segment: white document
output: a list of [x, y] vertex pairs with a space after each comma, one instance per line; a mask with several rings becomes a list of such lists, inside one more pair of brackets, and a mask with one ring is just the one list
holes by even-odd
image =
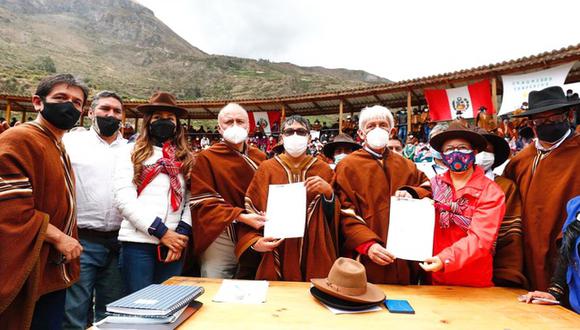
[[433, 243], [435, 219], [435, 211], [432, 200], [426, 198], [422, 199], [400, 199], [396, 197], [391, 197], [390, 215], [387, 242], [386, 249], [397, 258], [406, 260], [423, 261], [427, 258], [433, 256]]
[[249, 304], [260, 304], [265, 302], [269, 284], [268, 281], [235, 280], [224, 279], [217, 293], [212, 300], [215, 302], [236, 303]]
[[269, 189], [266, 213], [266, 222], [264, 228], [264, 237], [283, 238], [292, 238], [304, 236], [306, 218], [306, 188], [303, 182], [298, 183], [275, 185], [270, 185]]

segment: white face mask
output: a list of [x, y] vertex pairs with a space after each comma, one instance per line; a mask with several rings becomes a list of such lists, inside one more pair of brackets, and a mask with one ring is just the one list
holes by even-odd
[[495, 160], [495, 157], [493, 153], [487, 152], [483, 151], [485, 152], [480, 152], [474, 157], [476, 158], [475, 163], [483, 168], [486, 172], [490, 170]]
[[306, 151], [308, 144], [308, 136], [300, 136], [296, 134], [288, 137], [284, 136], [283, 141], [284, 149], [289, 155], [293, 157], [297, 157], [301, 155]]
[[348, 155], [344, 153], [340, 153], [342, 154], [335, 155], [334, 158], [334, 163], [337, 164]]
[[387, 144], [389, 140], [389, 132], [381, 128], [377, 127], [369, 131], [366, 135], [366, 142], [371, 148], [376, 149], [380, 149], [384, 148]]
[[234, 125], [224, 130], [223, 135], [224, 139], [229, 142], [234, 144], [238, 144], [244, 142], [247, 138], [248, 134], [247, 130], [239, 126], [235, 125]]

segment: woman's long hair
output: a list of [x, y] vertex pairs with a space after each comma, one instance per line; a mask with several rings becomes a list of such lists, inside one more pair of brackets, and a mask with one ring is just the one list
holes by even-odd
[[[144, 115], [140, 133], [135, 143], [135, 145], [131, 159], [133, 163], [134, 171], [133, 183], [138, 187], [141, 184], [140, 179], [143, 168], [143, 162], [153, 155], [153, 146], [155, 142], [149, 133], [149, 126], [152, 119], [153, 113], [146, 113]], [[194, 160], [192, 152], [190, 149], [185, 136], [185, 132], [180, 123], [179, 118], [177, 116], [176, 133], [172, 142], [175, 146], [176, 150], [175, 155], [176, 160], [182, 162], [181, 170], [186, 182], [190, 180], [190, 174]]]

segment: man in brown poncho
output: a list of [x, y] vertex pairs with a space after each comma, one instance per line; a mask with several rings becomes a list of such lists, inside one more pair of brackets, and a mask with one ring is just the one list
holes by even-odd
[[482, 129], [476, 131], [483, 136], [487, 142], [486, 150], [479, 152], [476, 156], [476, 164], [484, 169], [485, 175], [499, 185], [505, 196], [505, 213], [498, 233], [493, 260], [493, 283], [498, 286], [521, 287], [527, 287], [527, 280], [523, 273], [523, 238], [521, 214], [521, 200], [518, 188], [513, 181], [505, 177], [497, 175], [493, 172], [494, 169], [505, 162], [509, 158], [511, 151], [508, 142], [503, 138], [497, 135], [489, 133]]
[[528, 110], [517, 116], [528, 117], [528, 122], [537, 138], [535, 143], [531, 144], [511, 159], [504, 171], [504, 176], [512, 180], [518, 185], [522, 200], [522, 212], [524, 247], [524, 260], [525, 274], [529, 281], [531, 290], [547, 291], [554, 270], [558, 252], [557, 241], [566, 217], [565, 204], [571, 199], [580, 194], [580, 176], [578, 172], [580, 165], [580, 136], [571, 129], [574, 106], [578, 106], [578, 101], [568, 100], [561, 87], [549, 87], [540, 91], [532, 91], [529, 95]]
[[193, 254], [200, 259], [201, 277], [222, 278], [232, 278], [238, 270], [238, 262], [234, 254], [234, 247], [236, 240], [235, 228], [236, 222], [263, 224], [264, 218], [260, 214], [246, 214], [244, 203], [245, 192], [260, 163], [266, 159], [266, 155], [256, 148], [251, 146], [246, 143], [249, 126], [248, 114], [239, 104], [230, 103], [221, 110], [218, 116], [219, 131], [225, 140], [214, 145], [198, 154], [192, 172], [190, 205], [192, 216]]
[[79, 279], [79, 257], [83, 249], [77, 239], [74, 177], [68, 156], [61, 141], [63, 134], [77, 122], [87, 98], [88, 90], [70, 74], [62, 74], [43, 79], [38, 86], [32, 101], [34, 108], [40, 113], [35, 121], [13, 128], [0, 135], [0, 280], [0, 327], [7, 329], [57, 329], [62, 327], [66, 293], [66, 289]]
[[387, 143], [394, 122], [392, 114], [387, 108], [379, 106], [362, 109], [359, 119], [359, 136], [365, 140], [363, 149], [354, 152], [343, 159], [336, 167], [336, 180], [335, 189], [341, 205], [342, 256], [360, 257], [360, 261], [365, 265], [369, 281], [375, 283], [400, 284], [408, 284], [416, 282], [419, 268], [416, 263], [397, 259], [385, 249], [389, 224], [390, 204], [390, 196], [422, 198], [430, 195], [430, 184], [428, 178], [409, 160], [388, 150]]
[[338, 208], [331, 185], [333, 172], [325, 162], [306, 154], [309, 137], [309, 126], [307, 121], [299, 116], [292, 116], [286, 120], [282, 126], [284, 153], [262, 163], [248, 188], [246, 196], [246, 208], [249, 213], [263, 214], [266, 210], [270, 185], [304, 182], [307, 193], [306, 225], [303, 238], [288, 238], [280, 240], [274, 237], [263, 237], [263, 232], [259, 226], [239, 225], [239, 239], [236, 249], [236, 255], [241, 258], [250, 255], [257, 255], [261, 256], [256, 279], [291, 281], [308, 281], [312, 278], [326, 277], [337, 255], [336, 240], [338, 232]]

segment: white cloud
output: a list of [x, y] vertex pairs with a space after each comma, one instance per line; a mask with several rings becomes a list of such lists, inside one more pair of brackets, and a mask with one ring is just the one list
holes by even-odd
[[580, 26], [577, 22], [580, 11], [580, 1], [548, 1], [458, 1], [442, 0], [438, 1], [320, 0], [193, 0], [137, 0], [155, 12], [156, 16], [195, 46], [209, 53], [288, 62], [307, 66], [342, 67], [350, 69], [360, 69], [395, 80], [408, 79], [473, 67], [534, 54], [580, 42]]

